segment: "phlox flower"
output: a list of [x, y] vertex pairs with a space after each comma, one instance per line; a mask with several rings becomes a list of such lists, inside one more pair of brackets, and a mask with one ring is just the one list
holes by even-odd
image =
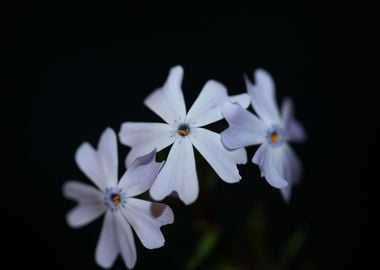
[[245, 94], [229, 97], [226, 89], [221, 83], [211, 80], [206, 83], [192, 107], [187, 111], [181, 87], [183, 76], [183, 70], [181, 66], [176, 66], [170, 70], [169, 75], [164, 85], [149, 95], [144, 102], [146, 106], [162, 118], [167, 123], [143, 123], [127, 122], [122, 125], [119, 136], [121, 143], [132, 147], [125, 163], [130, 164], [136, 156], [144, 155], [155, 148], [159, 151], [172, 145], [165, 164], [154, 182], [150, 191], [151, 197], [159, 201], [176, 190], [180, 199], [187, 205], [193, 202], [198, 198], [199, 187], [193, 146], [198, 150], [223, 181], [230, 183], [235, 183], [241, 179], [237, 166], [247, 162], [246, 153], [244, 149], [229, 151], [221, 144], [220, 134], [201, 127], [222, 120], [221, 105], [228, 100], [240, 103], [244, 107], [249, 106], [249, 96]]
[[116, 135], [112, 129], [108, 128], [102, 134], [96, 151], [89, 143], [83, 143], [78, 149], [75, 155], [76, 162], [81, 171], [94, 183], [97, 188], [77, 181], [69, 181], [64, 184], [63, 191], [65, 197], [77, 201], [78, 205], [67, 214], [67, 223], [74, 228], [79, 228], [91, 222], [105, 213], [105, 217], [95, 253], [95, 259], [98, 265], [104, 268], [111, 268], [119, 253], [128, 268], [133, 268], [137, 260], [136, 248], [131, 226], [144, 246], [149, 249], [159, 248], [164, 245], [165, 238], [159, 228], [163, 225], [173, 223], [174, 219], [172, 210], [165, 204], [151, 202], [134, 198], [133, 197], [148, 190], [159, 172], [163, 164], [155, 162], [155, 149], [144, 156], [136, 158], [118, 182], [118, 159]]
[[222, 132], [221, 136], [223, 144], [229, 149], [237, 149], [252, 145], [260, 145], [252, 159], [252, 162], [258, 165], [261, 171], [261, 175], [274, 187], [281, 189], [281, 193], [286, 201], [290, 200], [291, 192], [291, 187], [299, 181], [302, 168], [300, 161], [290, 146], [288, 142], [303, 142], [306, 137], [305, 132], [301, 124], [294, 118], [293, 105], [290, 99], [285, 99], [280, 112], [276, 102], [274, 82], [270, 74], [261, 69], [257, 69], [254, 74], [255, 80], [255, 84], [251, 83], [246, 77], [246, 82], [247, 90], [251, 98], [252, 107], [259, 117], [246, 110], [236, 103], [226, 102], [222, 108], [222, 113], [230, 126]]

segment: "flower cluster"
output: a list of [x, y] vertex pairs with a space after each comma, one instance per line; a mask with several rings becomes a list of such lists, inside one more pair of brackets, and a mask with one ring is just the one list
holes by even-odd
[[[227, 183], [237, 183], [241, 178], [237, 165], [247, 163], [247, 155], [244, 147], [261, 144], [252, 159], [270, 185], [281, 190], [283, 197], [288, 201], [291, 195], [291, 187], [299, 181], [302, 166], [288, 143], [305, 141], [305, 132], [300, 124], [294, 119], [292, 102], [288, 99], [284, 101], [280, 113], [276, 102], [274, 84], [270, 75], [265, 70], [256, 70], [254, 74], [255, 84], [246, 79], [248, 94], [244, 93], [236, 96], [228, 96], [227, 90], [221, 83], [211, 80], [206, 83], [191, 108], [187, 111], [181, 87], [184, 72], [180, 65], [171, 69], [164, 85], [153, 92], [145, 99], [144, 104], [163, 119], [166, 123], [150, 123], [128, 122], [122, 124], [119, 137], [121, 143], [131, 148], [125, 162], [127, 169], [118, 181], [118, 162], [117, 137], [114, 131], [108, 127], [101, 136], [96, 150], [88, 143], [83, 143], [76, 152], [75, 160], [79, 168], [93, 183], [98, 189], [86, 184], [70, 180], [64, 184], [63, 190], [65, 197], [77, 201], [78, 205], [67, 214], [67, 221], [70, 226], [76, 228], [86, 225], [105, 213], [103, 225], [96, 249], [95, 258], [98, 265], [104, 268], [111, 267], [119, 254], [128, 268], [133, 268], [136, 262], [137, 256], [132, 228], [144, 246], [149, 249], [163, 247], [165, 240], [160, 227], [174, 222], [174, 216], [170, 207], [164, 204], [142, 200], [133, 197], [148, 191], [154, 200], [161, 200], [174, 192], [187, 205], [196, 201], [199, 191], [199, 187], [193, 146], [204, 158], [220, 178]], [[203, 127], [225, 118], [229, 125], [220, 135]], [[161, 151], [169, 146], [172, 146], [165, 162], [156, 163], [156, 151]], [[246, 110], [250, 103], [258, 116]]]

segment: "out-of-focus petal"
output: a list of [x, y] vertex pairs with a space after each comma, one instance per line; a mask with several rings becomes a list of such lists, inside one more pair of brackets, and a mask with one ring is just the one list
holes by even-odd
[[246, 109], [248, 108], [251, 101], [250, 96], [247, 94], [245, 93], [237, 95], [229, 96], [229, 101], [232, 103], [238, 103], [242, 108]]
[[245, 78], [247, 89], [251, 97], [251, 101], [254, 109], [258, 115], [268, 126], [281, 123], [281, 121], [275, 94], [275, 87], [273, 79], [269, 73], [262, 69], [257, 69], [254, 73], [255, 84], [251, 83], [248, 78]]
[[285, 162], [281, 153], [284, 150], [279, 147], [276, 149], [271, 146], [262, 144], [259, 148], [253, 157], [252, 162], [258, 165], [261, 170], [262, 175], [263, 175], [269, 184], [276, 188], [285, 188], [288, 184], [283, 174], [283, 162]]
[[230, 127], [223, 131], [221, 135], [222, 142], [226, 148], [231, 149], [235, 149], [248, 146], [262, 143], [265, 139], [266, 132], [266, 128], [262, 121], [258, 119], [255, 115], [244, 109], [237, 103], [225, 102], [222, 108], [222, 113]]
[[292, 188], [299, 183], [302, 173], [302, 165], [299, 159], [293, 150], [289, 145], [285, 145], [284, 147], [283, 156], [283, 161], [282, 165], [283, 165], [282, 169], [284, 177], [288, 183], [287, 187], [283, 189], [281, 189], [281, 192], [284, 198], [287, 202], [290, 200]]
[[301, 123], [296, 120], [294, 116], [294, 106], [292, 101], [289, 98], [285, 98], [283, 102], [282, 107], [282, 115], [283, 123], [286, 133], [287, 138], [288, 137], [289, 141], [300, 142], [304, 142], [306, 139], [306, 133]]

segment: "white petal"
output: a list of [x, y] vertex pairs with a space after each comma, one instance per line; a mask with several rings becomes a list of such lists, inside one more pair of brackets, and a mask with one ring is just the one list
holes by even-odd
[[284, 177], [288, 183], [289, 185], [285, 188], [280, 190], [284, 198], [287, 203], [290, 199], [291, 195], [291, 190], [293, 186], [298, 184], [300, 180], [302, 173], [302, 166], [300, 160], [289, 145], [285, 145], [284, 148], [282, 155], [283, 162], [282, 163], [283, 167], [282, 168]]
[[117, 185], [118, 177], [118, 157], [117, 140], [116, 135], [113, 129], [107, 128], [102, 134], [99, 141], [98, 146], [98, 152], [99, 158], [101, 163], [105, 178], [106, 185], [112, 187]]
[[251, 101], [254, 109], [260, 118], [268, 125], [279, 124], [281, 121], [276, 100], [275, 93], [275, 87], [274, 82], [270, 74], [265, 71], [261, 69], [257, 69], [254, 74], [255, 84], [252, 84], [246, 77], [245, 79], [248, 92], [251, 96]]
[[264, 172], [264, 168], [263, 165], [265, 161], [265, 157], [268, 145], [267, 144], [263, 144], [259, 146], [259, 147], [256, 151], [253, 157], [252, 158], [252, 162], [257, 165], [258, 165], [259, 168], [261, 173], [261, 177], [263, 177], [265, 176]]
[[144, 104], [169, 124], [174, 124], [177, 120], [184, 121], [186, 114], [186, 108], [181, 87], [183, 76], [183, 68], [180, 66], [176, 66], [171, 69], [168, 77], [164, 85], [160, 88], [156, 90], [152, 93], [145, 99]]
[[238, 182], [241, 178], [239, 174], [239, 171], [236, 165], [238, 163], [246, 163], [247, 159], [245, 150], [241, 149], [229, 151], [224, 147], [221, 141], [220, 135], [211, 131], [202, 128], [198, 128], [192, 131], [190, 138], [194, 146], [202, 155], [219, 176], [220, 178], [229, 183]]
[[196, 170], [194, 153], [192, 145], [187, 136], [178, 140], [174, 143], [170, 151], [166, 162], [164, 166], [154, 182], [150, 191], [152, 198], [156, 200], [161, 200], [168, 195], [172, 193], [172, 191], [177, 191], [179, 198], [186, 204], [190, 204], [197, 199], [199, 190], [198, 181]]
[[127, 267], [128, 268], [133, 268], [135, 265], [137, 258], [137, 256], [136, 247], [132, 230], [126, 219], [123, 214], [119, 210], [118, 212], [114, 214], [116, 221], [116, 229], [119, 247], [120, 252], [123, 260]]
[[63, 194], [66, 198], [77, 201], [78, 202], [83, 204], [88, 203], [86, 204], [93, 203], [102, 202], [103, 200], [103, 194], [97, 189], [92, 186], [80, 182], [74, 181], [68, 181], [64, 184], [63, 189]]
[[98, 154], [95, 150], [89, 143], [85, 142], [80, 146], [76, 152], [75, 156], [75, 160], [77, 165], [84, 174], [96, 185], [102, 190], [104, 191], [106, 187], [105, 177], [102, 168], [102, 166], [99, 159]]
[[306, 133], [303, 127], [294, 117], [294, 108], [293, 103], [289, 98], [285, 98], [283, 102], [282, 107], [282, 112], [283, 124], [286, 131], [287, 137], [288, 137], [290, 141], [300, 142], [304, 142], [306, 139]]
[[97, 245], [95, 253], [95, 257], [96, 263], [100, 266], [104, 268], [110, 268], [114, 263], [119, 253], [118, 237], [116, 233], [116, 222], [114, 214], [110, 211], [108, 211], [105, 216], [100, 236]]
[[283, 160], [281, 152], [283, 151], [283, 147], [278, 147], [277, 149], [268, 145], [263, 144], [259, 148], [253, 157], [252, 162], [258, 165], [261, 170], [262, 176], [264, 176], [269, 184], [276, 188], [285, 188], [288, 184], [284, 178], [283, 171], [283, 164], [284, 160]]
[[129, 167], [121, 179], [119, 185], [126, 193], [128, 197], [136, 196], [148, 190], [152, 185], [164, 163], [165, 162], [158, 163], [155, 161], [156, 155], [156, 151], [154, 150], [147, 155], [137, 158]]
[[160, 151], [168, 146], [174, 142], [177, 136], [177, 131], [171, 126], [167, 124], [161, 123], [137, 123], [127, 122], [122, 125], [121, 130], [119, 136], [121, 143], [132, 147], [132, 149], [129, 153], [126, 161], [127, 167], [137, 158], [141, 156], [149, 154], [153, 149], [157, 149], [157, 151]]
[[127, 204], [123, 210], [123, 213], [131, 225], [141, 241], [144, 246], [149, 249], [153, 249], [158, 248], [163, 246], [165, 241], [164, 237], [160, 229], [160, 227], [164, 225], [174, 223], [174, 215], [170, 207], [164, 204], [151, 202], [133, 198], [128, 198]]
[[88, 224], [99, 217], [106, 211], [106, 207], [103, 201], [96, 201], [98, 202], [88, 203], [81, 203], [68, 212], [66, 219], [69, 226], [73, 228], [78, 228], [84, 226]]
[[[229, 99], [226, 88], [225, 86], [218, 82], [213, 80], [209, 80], [205, 85], [194, 103], [190, 109], [187, 115], [187, 122], [193, 127], [197, 127], [204, 126], [217, 121], [223, 118], [221, 111], [221, 105]], [[249, 106], [249, 96], [245, 94], [236, 96], [230, 97], [230, 100], [233, 100], [237, 102], [241, 102], [243, 106]]]
[[283, 198], [285, 201], [285, 202], [289, 203], [289, 202], [291, 198], [292, 192], [292, 188], [289, 184], [287, 187], [283, 188], [280, 189], [281, 194]]
[[218, 82], [213, 80], [209, 80], [204, 86], [197, 98], [190, 109], [187, 115], [187, 122], [193, 127], [197, 127], [206, 125], [217, 121], [223, 118], [220, 111], [220, 107], [222, 103], [226, 101], [228, 97], [227, 90], [225, 86]]
[[222, 108], [222, 113], [230, 127], [223, 131], [221, 135], [222, 143], [229, 149], [235, 149], [248, 146], [262, 143], [265, 139], [266, 132], [266, 128], [262, 121], [249, 111], [245, 110], [237, 103], [225, 102]]
[[229, 101], [233, 103], [239, 103], [242, 108], [247, 109], [251, 101], [250, 96], [247, 94], [244, 93], [242, 94], [231, 96], [229, 96]]

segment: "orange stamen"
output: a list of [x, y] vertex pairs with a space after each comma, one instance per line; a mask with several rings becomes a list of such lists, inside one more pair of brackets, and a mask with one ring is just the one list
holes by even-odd
[[186, 130], [178, 129], [178, 134], [182, 136], [186, 136], [190, 133], [190, 129], [188, 128], [184, 129]]
[[276, 143], [279, 139], [279, 135], [275, 132], [272, 132], [270, 135], [270, 139], [272, 143]]

